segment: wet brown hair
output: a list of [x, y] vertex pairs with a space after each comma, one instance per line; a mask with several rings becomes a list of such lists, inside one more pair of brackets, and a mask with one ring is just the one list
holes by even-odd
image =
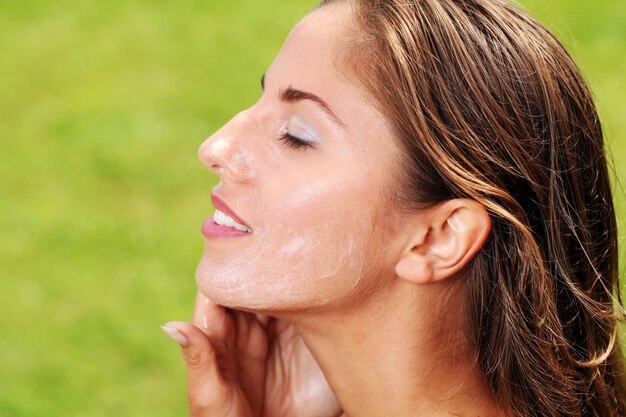
[[464, 271], [468, 343], [475, 351], [478, 364], [503, 409], [511, 416], [626, 416], [626, 387], [623, 358], [616, 333], [623, 312], [619, 288], [616, 222], [600, 122], [591, 95], [575, 63], [557, 39], [539, 23], [513, 6], [499, 0], [325, 0], [320, 4], [347, 3], [353, 5], [358, 28], [345, 51], [346, 61], [392, 124], [404, 156], [396, 201], [405, 209], [420, 209], [452, 198], [471, 198], [486, 206], [492, 221], [492, 232], [481, 251]]

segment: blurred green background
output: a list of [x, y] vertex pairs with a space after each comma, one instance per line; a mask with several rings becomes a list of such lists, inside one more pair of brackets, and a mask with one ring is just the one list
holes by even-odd
[[[260, 94], [259, 81], [292, 25], [316, 3], [309, 0], [176, 1], [140, 0], [78, 1], [0, 0], [0, 416], [164, 416], [187, 415], [184, 367], [177, 346], [163, 335], [159, 325], [172, 319], [189, 320], [194, 296], [194, 271], [202, 249], [200, 223], [212, 212], [209, 195], [215, 180], [196, 160], [197, 145], [238, 111], [252, 104]], [[621, 0], [521, 1], [528, 10], [556, 32], [580, 64], [596, 96], [619, 177], [625, 182], [626, 134], [626, 7]], [[623, 196], [617, 197], [622, 219], [626, 211]]]

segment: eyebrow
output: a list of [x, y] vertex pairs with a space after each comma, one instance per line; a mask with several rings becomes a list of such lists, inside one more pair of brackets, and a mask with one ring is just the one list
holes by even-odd
[[[334, 122], [346, 130], [346, 126], [325, 101], [318, 96], [312, 93], [296, 89], [291, 86], [280, 92], [279, 96], [282, 101], [289, 103], [294, 103], [305, 100], [309, 100], [317, 104], [331, 119]], [[264, 91], [265, 88], [265, 74], [263, 74], [261, 78], [261, 86]]]

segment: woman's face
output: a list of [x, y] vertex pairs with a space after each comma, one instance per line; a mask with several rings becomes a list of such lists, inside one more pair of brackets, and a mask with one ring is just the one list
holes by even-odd
[[[199, 152], [201, 161], [218, 174], [221, 180], [212, 193], [226, 203], [252, 232], [229, 237], [217, 237], [206, 232], [207, 226], [213, 224], [210, 218], [205, 224], [205, 249], [196, 273], [199, 289], [210, 299], [225, 306], [264, 311], [287, 311], [331, 307], [354, 302], [377, 286], [386, 285], [382, 276], [393, 276], [394, 255], [388, 236], [398, 223], [398, 217], [387, 200], [398, 153], [390, 128], [363, 90], [335, 65], [353, 24], [351, 12], [347, 6], [332, 5], [318, 9], [303, 19], [291, 32], [277, 57], [265, 74], [263, 95], [255, 105], [237, 115], [201, 145]], [[307, 146], [292, 146], [280, 137], [285, 133], [300, 138]], [[319, 97], [326, 105], [316, 101], [312, 95]]]

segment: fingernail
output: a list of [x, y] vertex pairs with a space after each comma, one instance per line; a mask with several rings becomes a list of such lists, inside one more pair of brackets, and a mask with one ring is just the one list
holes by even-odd
[[172, 327], [165, 326], [161, 326], [161, 327], [168, 336], [182, 346], [185, 347], [189, 345], [189, 342], [187, 338], [176, 329]]

